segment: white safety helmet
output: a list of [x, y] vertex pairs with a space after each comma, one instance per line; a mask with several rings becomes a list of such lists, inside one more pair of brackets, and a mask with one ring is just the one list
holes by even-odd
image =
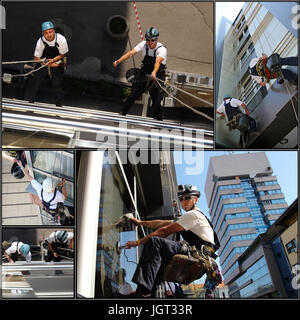
[[53, 181], [51, 177], [47, 177], [43, 182], [43, 185], [42, 185], [44, 192], [49, 193], [53, 193], [55, 189], [55, 186]]

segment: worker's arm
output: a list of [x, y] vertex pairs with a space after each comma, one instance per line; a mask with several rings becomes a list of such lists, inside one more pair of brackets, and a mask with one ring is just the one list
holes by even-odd
[[250, 115], [250, 113], [245, 104], [243, 103], [242, 102], [241, 106], [245, 111], [248, 116]]
[[57, 63], [65, 57], [65, 54], [60, 54], [58, 55], [52, 59], [49, 59], [47, 63], [48, 66], [56, 67], [59, 66], [59, 63]]
[[19, 159], [17, 162], [18, 166], [19, 165], [23, 172], [26, 178], [30, 181], [34, 180], [34, 178], [30, 176], [29, 172], [28, 171], [25, 167], [23, 167], [22, 163]]
[[136, 241], [129, 241], [124, 245], [128, 248], [135, 247], [145, 243], [152, 237], [159, 237], [164, 238], [171, 234], [185, 230], [184, 229], [182, 226], [175, 222], [172, 223], [172, 224], [162, 227], [156, 230], [145, 237], [142, 238]]
[[155, 229], [156, 229], [172, 224], [173, 221], [171, 220], [158, 220], [142, 221], [137, 219], [133, 217], [132, 216], [131, 221], [138, 226], [144, 226], [148, 228]]
[[68, 248], [71, 249], [73, 249], [74, 239], [73, 237], [70, 241], [69, 245], [68, 243]]
[[57, 254], [55, 252], [51, 243], [47, 242], [49, 250], [52, 252], [55, 258], [57, 257]]
[[151, 74], [151, 78], [154, 80], [156, 79], [156, 75], [160, 67], [162, 60], [163, 62], [163, 57], [159, 56], [157, 56], [154, 66], [154, 68]]
[[138, 52], [134, 49], [132, 49], [122, 56], [117, 60], [113, 62], [113, 67], [117, 67], [120, 63], [128, 59], [137, 53]]
[[62, 181], [62, 192], [65, 198], [66, 201], [67, 198], [67, 194], [65, 184], [65, 180], [67, 179], [63, 178]]
[[8, 160], [12, 162], [17, 162], [17, 160], [13, 157], [12, 157], [4, 151], [2, 151], [2, 158]]

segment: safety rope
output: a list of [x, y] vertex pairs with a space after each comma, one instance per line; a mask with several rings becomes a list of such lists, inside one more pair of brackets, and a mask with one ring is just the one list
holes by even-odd
[[294, 104], [293, 98], [291, 93], [289, 89], [289, 84], [288, 86], [287, 81], [284, 76], [282, 70], [279, 71], [281, 77], [284, 79], [284, 84], [290, 98], [290, 100], [292, 105], [293, 111], [297, 122], [298, 124], [298, 118], [295, 105]]
[[143, 35], [141, 28], [141, 27], [140, 23], [137, 9], [136, 4], [135, 0], [134, 2], [133, 0], [133, 4], [135, 12], [137, 22], [139, 30], [139, 31], [142, 41], [144, 40]]
[[[33, 73], [38, 71], [43, 68], [47, 67], [47, 64], [46, 64], [44, 65], [43, 65], [40, 67], [29, 72], [24, 74], [10, 75], [10, 79], [11, 78], [20, 77], [25, 77]], [[5, 75], [7, 76], [8, 75], [10, 74], [8, 74], [4, 74], [3, 77], [4, 82], [5, 80]]]
[[[212, 122], [214, 121], [213, 118], [210, 117], [204, 113], [199, 111], [192, 107], [188, 105], [174, 96], [169, 93], [160, 83], [160, 82], [164, 83], [165, 82], [158, 78], [155, 80], [158, 80], [157, 83], [162, 90], [168, 95], [186, 107], [191, 110], [195, 113], [204, 117], [210, 121]], [[175, 86], [170, 85], [170, 86], [175, 88], [179, 90], [180, 89]], [[182, 90], [185, 94], [187, 92], [183, 90]]]
[[42, 63], [46, 61], [46, 58], [39, 60], [32, 60], [16, 61], [6, 62], [2, 62], [2, 65], [15, 64], [19, 64], [34, 63]]

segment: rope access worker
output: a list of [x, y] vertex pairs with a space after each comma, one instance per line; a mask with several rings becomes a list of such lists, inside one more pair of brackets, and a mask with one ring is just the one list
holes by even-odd
[[[267, 64], [268, 57], [264, 52], [261, 57], [257, 58], [253, 58], [250, 62], [249, 67], [249, 72], [252, 78], [258, 83], [262, 86], [264, 86], [272, 79], [279, 78], [280, 74], [272, 72], [268, 69]], [[287, 69], [281, 69], [283, 76], [289, 81], [295, 84], [299, 83], [298, 82], [298, 78], [297, 74]], [[280, 56], [279, 60], [281, 65], [298, 66], [298, 57], [291, 57], [281, 58]], [[279, 84], [283, 82], [282, 78]]]
[[29, 193], [32, 203], [37, 205], [48, 213], [54, 216], [58, 213], [58, 203], [63, 203], [67, 197], [67, 194], [65, 186], [65, 179], [62, 179], [62, 192], [59, 191], [55, 186], [53, 179], [50, 177], [44, 178], [42, 185], [36, 180], [32, 177], [30, 175], [27, 169], [25, 169], [20, 161], [17, 161], [18, 165], [21, 167], [24, 174], [26, 178], [30, 181], [32, 186], [35, 190], [37, 194]]
[[[130, 219], [138, 226], [143, 226], [154, 229], [155, 231], [136, 241], [129, 241], [124, 245], [128, 248], [136, 247], [142, 244], [144, 245], [141, 257], [136, 270], [133, 276], [132, 281], [137, 284], [137, 289], [134, 296], [143, 297], [149, 297], [155, 288], [155, 286], [160, 284], [163, 280], [163, 273], [166, 266], [172, 259], [175, 254], [187, 254], [182, 241], [173, 241], [165, 238], [171, 234], [178, 233], [187, 241], [190, 246], [195, 246], [199, 251], [204, 244], [211, 257], [216, 258], [215, 252], [220, 246], [217, 236], [213, 229], [212, 225], [208, 219], [196, 206], [200, 193], [195, 186], [188, 184], [178, 186], [178, 196], [182, 207], [186, 213], [181, 216], [175, 223], [173, 220], [163, 220], [141, 221], [133, 217]], [[216, 285], [220, 283], [222, 281], [217, 281]]]
[[28, 86], [25, 95], [25, 100], [33, 103], [35, 100], [41, 84], [46, 77], [49, 76], [51, 80], [52, 85], [56, 92], [56, 106], [61, 106], [64, 93], [61, 87], [65, 69], [65, 65], [64, 58], [69, 50], [66, 38], [62, 35], [56, 32], [54, 24], [50, 21], [46, 21], [41, 24], [42, 35], [37, 42], [34, 54], [34, 60], [39, 60], [46, 58], [47, 67], [43, 68], [35, 73]]
[[146, 92], [148, 80], [146, 76], [150, 74], [150, 79], [154, 82], [149, 92], [152, 101], [153, 117], [158, 120], [162, 120], [162, 107], [161, 102], [163, 98], [163, 93], [159, 87], [155, 82], [157, 78], [165, 81], [165, 73], [167, 58], [167, 50], [162, 43], [158, 42], [159, 33], [157, 29], [152, 27], [145, 32], [145, 41], [140, 42], [138, 45], [115, 61], [113, 63], [113, 67], [117, 67], [122, 62], [128, 59], [142, 50], [143, 59], [140, 74], [136, 76], [136, 79], [133, 83], [131, 92], [124, 104], [124, 108], [121, 114], [126, 115], [136, 99], [143, 93]]
[[28, 244], [26, 244], [20, 241], [14, 241], [16, 242], [12, 242], [10, 247], [7, 248], [4, 252], [4, 257], [9, 261], [7, 262], [13, 263], [18, 260], [20, 256], [23, 257], [25, 257], [27, 263], [31, 263], [31, 258], [30, 245]]
[[233, 98], [228, 94], [226, 94], [223, 99], [223, 101], [221, 105], [217, 108], [216, 113], [219, 114], [224, 117], [226, 115], [228, 121], [231, 121], [235, 115], [239, 114], [243, 114], [241, 110], [240, 111], [240, 107], [244, 109], [245, 110], [245, 114], [249, 117], [250, 127], [250, 133], [253, 134], [255, 133], [253, 132], [257, 132], [257, 128], [255, 119], [251, 117], [250, 118], [250, 113], [245, 104], [241, 101], [237, 99]]
[[64, 248], [69, 249], [73, 249], [74, 237], [74, 233], [63, 230], [64, 231], [55, 231], [50, 234], [45, 241], [47, 243], [48, 247], [48, 253], [46, 262], [49, 262], [53, 260], [54, 262], [58, 262], [62, 260], [63, 258], [58, 254], [59, 249]]

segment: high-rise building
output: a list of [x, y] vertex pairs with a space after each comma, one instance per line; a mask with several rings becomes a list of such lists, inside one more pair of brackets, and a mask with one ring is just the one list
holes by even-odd
[[206, 198], [210, 212], [211, 221], [218, 236], [221, 245], [218, 252], [225, 284], [227, 284], [233, 271], [238, 267], [237, 259], [261, 233], [265, 233], [268, 229], [285, 210], [288, 206], [279, 184], [265, 153], [263, 152], [232, 154], [220, 156], [212, 157], [211, 156], [206, 181], [205, 190]]
[[[286, 80], [281, 85], [275, 80], [271, 80], [265, 87], [258, 84], [250, 75], [248, 68], [252, 58], [261, 57], [263, 53], [269, 56], [274, 53], [278, 53], [282, 57], [288, 57], [297, 56], [298, 49], [297, 36], [297, 30], [293, 25], [293, 13], [297, 2], [246, 2], [228, 30], [228, 20], [224, 18], [220, 23], [220, 27], [216, 34], [217, 39], [216, 46], [216, 77], [215, 82], [217, 107], [223, 102], [223, 97], [227, 94], [244, 102], [258, 124], [259, 136], [248, 146], [254, 148], [264, 148], [268, 147], [285, 148], [294, 148], [297, 144], [297, 133], [298, 123], [297, 109], [298, 103], [294, 98], [297, 94], [297, 87]], [[225, 121], [218, 117], [216, 121], [216, 147], [238, 147], [240, 134], [238, 130], [229, 131]], [[297, 67], [287, 66], [292, 72], [297, 73]]]

